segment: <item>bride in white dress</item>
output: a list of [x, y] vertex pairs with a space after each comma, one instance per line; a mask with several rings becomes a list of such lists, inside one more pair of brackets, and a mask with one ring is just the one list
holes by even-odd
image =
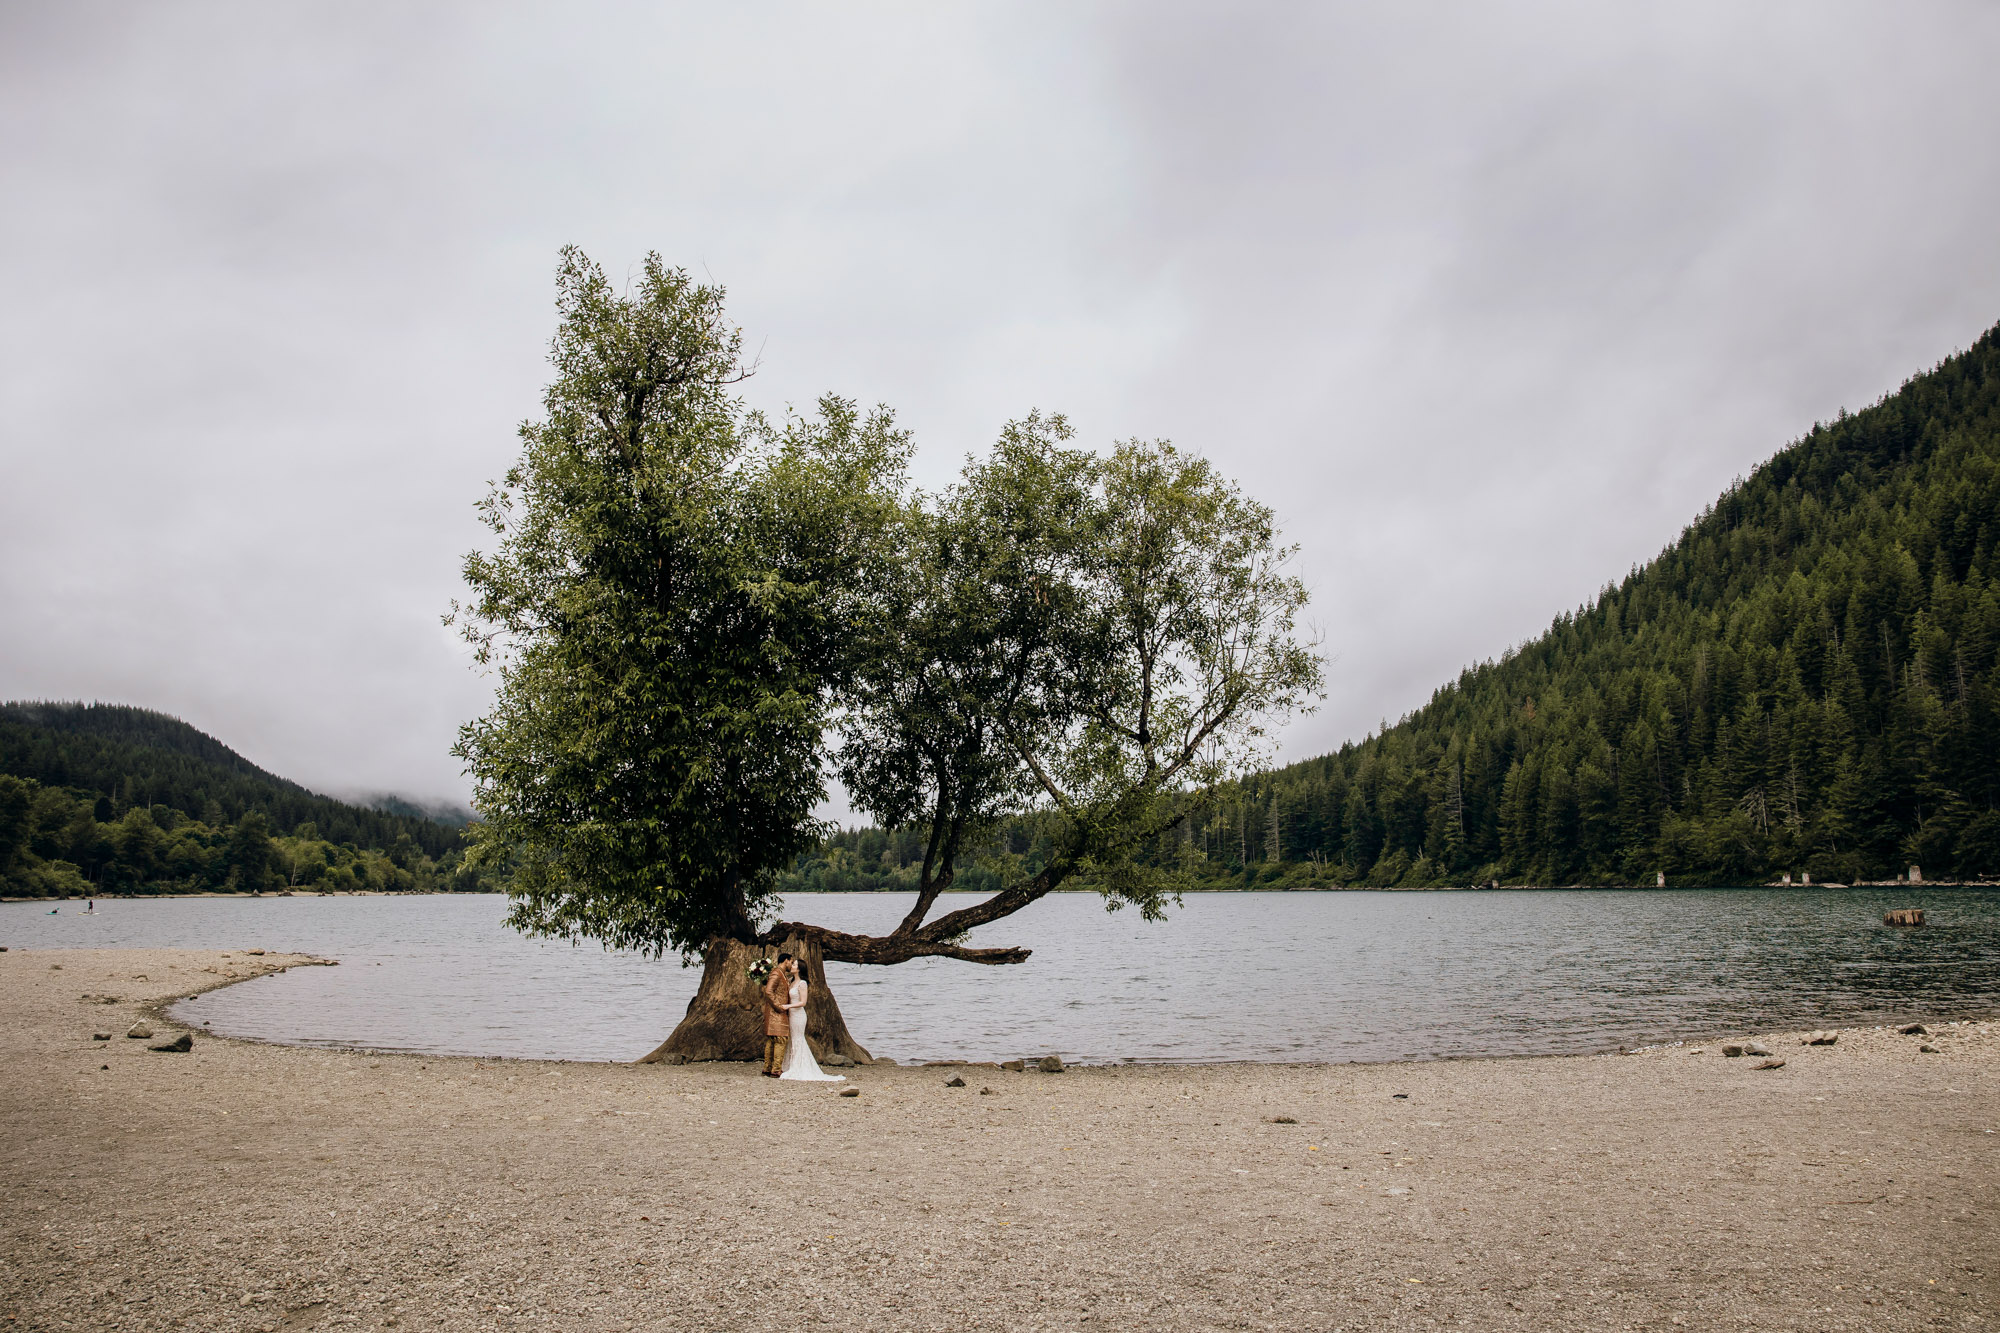
[[805, 1035], [806, 1017], [806, 1000], [808, 989], [806, 965], [802, 961], [797, 964], [796, 976], [788, 995], [790, 1033], [786, 1060], [779, 1076], [783, 1080], [806, 1081], [844, 1081], [844, 1076], [827, 1074], [819, 1068]]

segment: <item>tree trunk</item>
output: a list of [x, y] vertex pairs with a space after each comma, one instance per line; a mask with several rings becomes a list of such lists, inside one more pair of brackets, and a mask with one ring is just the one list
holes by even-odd
[[665, 1042], [638, 1062], [753, 1061], [763, 1059], [764, 1015], [760, 985], [750, 979], [747, 969], [752, 961], [785, 951], [803, 960], [809, 969], [806, 1038], [816, 1059], [823, 1063], [836, 1053], [858, 1064], [872, 1064], [872, 1056], [851, 1037], [826, 980], [819, 944], [810, 938], [791, 936], [780, 947], [752, 945], [725, 938], [712, 939], [705, 953], [702, 981], [682, 1020]]

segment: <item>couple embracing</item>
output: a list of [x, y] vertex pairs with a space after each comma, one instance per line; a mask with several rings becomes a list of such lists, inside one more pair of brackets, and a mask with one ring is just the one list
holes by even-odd
[[825, 1074], [818, 1066], [805, 1036], [808, 969], [804, 961], [782, 951], [762, 988], [765, 1029], [764, 1076], [797, 1081], [844, 1081], [844, 1076]]

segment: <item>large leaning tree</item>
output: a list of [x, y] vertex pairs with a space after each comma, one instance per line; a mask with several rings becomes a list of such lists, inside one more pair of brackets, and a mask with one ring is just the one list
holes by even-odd
[[[1017, 964], [1028, 949], [974, 945], [969, 935], [1068, 884], [1160, 916], [1180, 886], [1188, 819], [1216, 784], [1261, 756], [1269, 723], [1318, 698], [1320, 661], [1295, 624], [1306, 597], [1265, 508], [1200, 460], [1160, 443], [1127, 442], [1104, 455], [1073, 447], [1065, 421], [1031, 414], [939, 495], [909, 492], [903, 478], [909, 443], [885, 410], [864, 417], [838, 397], [776, 424], [743, 409], [732, 388], [746, 374], [719, 293], [652, 259], [624, 294], [573, 249], [559, 272], [559, 324], [543, 418], [522, 426], [523, 456], [482, 506], [497, 541], [465, 562], [472, 599], [452, 616], [500, 678], [493, 711], [464, 728], [457, 751], [476, 782], [478, 855], [513, 866], [511, 924], [532, 933], [702, 959], [705, 973], [683, 1020], [650, 1059], [751, 1059], [761, 1054], [761, 1017], [747, 965], [780, 946], [816, 963], [894, 964], [925, 956]], [[915, 901], [891, 932], [864, 936], [778, 917], [771, 885], [824, 832], [812, 817], [831, 767], [858, 806], [889, 827], [920, 826], [929, 836]], [[1048, 856], [977, 901], [934, 915], [938, 901], [999, 819], [1032, 812], [1050, 834]], [[815, 986], [806, 1031], [817, 1053], [865, 1061], [826, 985]]]

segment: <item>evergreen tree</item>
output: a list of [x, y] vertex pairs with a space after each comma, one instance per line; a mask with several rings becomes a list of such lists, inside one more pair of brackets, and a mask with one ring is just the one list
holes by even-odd
[[[1658, 557], [1502, 658], [1467, 669], [1409, 717], [1339, 751], [1217, 789], [1193, 846], [1202, 882], [1381, 884], [1550, 883], [1756, 883], [1809, 873], [1816, 882], [1890, 878], [1917, 862], [1929, 877], [2000, 877], [2000, 377], [2000, 328], [1871, 407], [1814, 428], [1719, 498]], [[1263, 861], [1272, 811], [1285, 811], [1284, 866]]]

